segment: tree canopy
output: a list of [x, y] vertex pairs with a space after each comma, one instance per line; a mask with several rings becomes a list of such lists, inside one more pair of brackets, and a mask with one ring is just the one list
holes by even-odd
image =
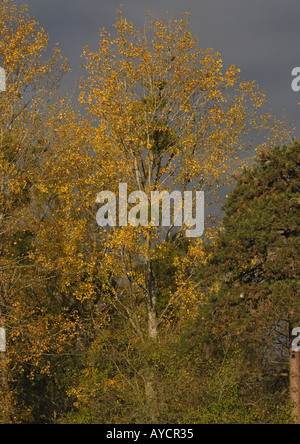
[[[19, 7], [10, 0], [2, 0], [0, 7], [0, 59], [6, 73], [7, 89], [0, 93], [0, 327], [6, 328], [7, 348], [0, 356], [0, 423], [96, 422], [100, 423], [217, 422], [262, 422], [266, 418], [263, 402], [270, 393], [265, 385], [254, 385], [261, 398], [244, 390], [240, 381], [248, 381], [242, 365], [245, 361], [239, 342], [217, 351], [211, 345], [217, 333], [237, 337], [249, 333], [255, 342], [260, 340], [262, 332], [287, 317], [292, 324], [298, 320], [297, 290], [299, 282], [299, 145], [270, 149], [291, 141], [292, 128], [262, 109], [268, 98], [254, 81], [243, 80], [237, 67], [233, 65], [224, 70], [221, 55], [212, 49], [203, 49], [189, 27], [188, 13], [177, 19], [168, 14], [164, 19], [147, 16], [145, 27], [139, 31], [118, 10], [114, 38], [104, 28], [100, 32], [98, 48], [93, 51], [87, 47], [82, 51], [87, 75], [80, 79], [79, 103], [69, 94], [60, 94], [60, 80], [70, 68], [57, 45], [47, 59], [48, 35], [29, 14], [27, 6]], [[141, 190], [150, 199], [152, 192], [203, 191], [208, 206], [220, 201], [220, 191], [231, 182], [233, 173], [239, 179], [224, 208], [226, 213], [222, 233], [207, 224], [203, 238], [186, 238], [184, 224], [177, 228], [174, 222], [167, 227], [142, 224], [138, 226], [99, 227], [96, 222], [97, 194], [105, 189], [118, 194], [120, 183], [127, 183], [129, 193]], [[274, 397], [280, 408], [270, 406], [273, 422], [290, 419], [285, 399]], [[255, 146], [262, 153], [256, 166], [245, 170], [245, 154]]]

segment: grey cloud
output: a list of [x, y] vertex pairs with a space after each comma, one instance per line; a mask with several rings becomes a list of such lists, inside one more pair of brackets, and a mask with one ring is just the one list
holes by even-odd
[[[149, 11], [161, 17], [167, 10], [177, 15], [187, 10], [191, 10], [191, 28], [199, 36], [202, 47], [211, 47], [220, 52], [226, 66], [233, 63], [241, 69], [243, 77], [257, 81], [263, 90], [267, 91], [270, 104], [279, 115], [284, 107], [297, 124], [297, 136], [300, 132], [300, 122], [299, 109], [300, 95], [291, 90], [291, 72], [294, 66], [300, 66], [300, 59], [298, 45], [300, 34], [299, 20], [300, 12], [300, 0], [184, 0], [152, 0], [151, 3], [144, 0], [123, 0], [125, 15], [140, 28], [144, 22], [144, 12]], [[20, 4], [28, 3], [31, 13], [50, 35], [50, 44], [60, 43], [63, 52], [70, 60], [75, 73], [67, 79], [71, 84], [80, 72], [82, 46], [89, 45], [96, 48], [99, 28], [105, 26], [110, 32], [115, 18], [115, 9], [121, 4], [120, 0], [45, 0], [14, 0]]]

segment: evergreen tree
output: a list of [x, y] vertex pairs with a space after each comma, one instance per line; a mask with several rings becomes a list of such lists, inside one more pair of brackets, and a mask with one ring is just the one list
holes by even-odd
[[[300, 326], [299, 282], [300, 254], [299, 222], [300, 212], [300, 145], [297, 141], [291, 146], [276, 147], [271, 150], [262, 152], [254, 166], [243, 171], [238, 180], [224, 207], [225, 213], [223, 230], [219, 232], [217, 241], [206, 248], [210, 256], [206, 272], [210, 276], [206, 284], [210, 289], [210, 302], [205, 307], [206, 313], [203, 317], [210, 328], [220, 337], [238, 341], [244, 349], [249, 361], [261, 364], [274, 390], [281, 387], [283, 370], [287, 365], [288, 352], [291, 342], [291, 329]], [[290, 370], [292, 386], [300, 388], [300, 367]], [[293, 412], [295, 420], [299, 422], [299, 393], [294, 395], [291, 390], [292, 399], [296, 402], [298, 410]], [[213, 333], [211, 339], [216, 340]]]

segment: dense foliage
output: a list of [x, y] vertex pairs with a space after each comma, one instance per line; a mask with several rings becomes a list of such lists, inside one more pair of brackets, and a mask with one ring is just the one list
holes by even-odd
[[[69, 66], [57, 46], [46, 61], [48, 36], [28, 14], [26, 6], [19, 8], [9, 0], [2, 0], [0, 7], [0, 59], [7, 75], [7, 91], [0, 93], [0, 327], [7, 330], [7, 351], [0, 354], [0, 423], [279, 423], [291, 421], [287, 382], [282, 375], [288, 359], [281, 352], [280, 364], [270, 366], [271, 357], [264, 354], [262, 339], [266, 333], [272, 345], [276, 329], [283, 335], [284, 324], [295, 325], [299, 318], [297, 295], [299, 280], [299, 145], [270, 149], [291, 140], [291, 130], [270, 113], [263, 114], [261, 109], [266, 100], [256, 83], [242, 80], [235, 65], [223, 71], [221, 56], [212, 50], [203, 50], [189, 29], [187, 13], [178, 20], [168, 16], [164, 20], [148, 17], [144, 30], [138, 31], [118, 12], [115, 38], [102, 29], [98, 50], [84, 49], [87, 74], [80, 84], [79, 109], [69, 95], [59, 97], [59, 83]], [[222, 230], [208, 228], [202, 240], [185, 238], [185, 227], [99, 227], [96, 223], [96, 197], [101, 190], [117, 191], [121, 182], [128, 183], [128, 192], [139, 190], [150, 196], [152, 191], [205, 190], [209, 206], [220, 202], [220, 190], [230, 182], [233, 171], [238, 181], [224, 208], [226, 214]], [[244, 153], [254, 141], [263, 153], [254, 167], [245, 169]]]

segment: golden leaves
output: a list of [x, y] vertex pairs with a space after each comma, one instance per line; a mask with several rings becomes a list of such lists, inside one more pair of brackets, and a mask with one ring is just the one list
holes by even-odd
[[[125, 227], [108, 230], [96, 226], [96, 195], [103, 190], [117, 191], [120, 182], [126, 182], [130, 191], [139, 189], [148, 195], [157, 190], [203, 190], [213, 199], [223, 185], [227, 184], [232, 170], [240, 168], [238, 154], [252, 146], [256, 136], [266, 131], [270, 133], [266, 143], [290, 137], [290, 129], [269, 113], [261, 114], [266, 99], [255, 83], [239, 79], [240, 70], [233, 65], [224, 72], [221, 55], [211, 49], [203, 50], [189, 29], [187, 14], [178, 20], [170, 16], [163, 20], [149, 16], [143, 30], [137, 30], [120, 13], [116, 25], [116, 39], [102, 28], [98, 50], [93, 52], [88, 46], [83, 50], [88, 76], [82, 79], [79, 102], [89, 114], [88, 120], [74, 109], [70, 96], [57, 100], [56, 88], [62, 75], [68, 68], [57, 46], [47, 63], [41, 60], [48, 43], [47, 34], [28, 16], [26, 8], [19, 9], [5, 0], [0, 4], [0, 50], [8, 76], [8, 92], [0, 97], [0, 179], [1, 183], [0, 218], [1, 230], [6, 234], [4, 253], [0, 258], [0, 266], [4, 276], [1, 283], [10, 299], [11, 359], [21, 368], [24, 363], [30, 367], [30, 378], [38, 373], [51, 374], [51, 360], [47, 356], [49, 351], [59, 356], [85, 327], [85, 316], [102, 331], [104, 327], [119, 328], [113, 323], [118, 316], [127, 321], [134, 346], [148, 339], [147, 323], [152, 315], [152, 327], [166, 332], [171, 323], [195, 315], [198, 305], [205, 302], [205, 290], [200, 287], [195, 276], [195, 269], [207, 262], [201, 238], [184, 245], [179, 233], [166, 227]], [[31, 250], [24, 257], [14, 260], [8, 255], [16, 228], [31, 231]], [[117, 377], [106, 379], [104, 391], [119, 390], [120, 382]], [[211, 241], [215, 233], [207, 231], [207, 235]], [[80, 311], [83, 318], [75, 316]]]

